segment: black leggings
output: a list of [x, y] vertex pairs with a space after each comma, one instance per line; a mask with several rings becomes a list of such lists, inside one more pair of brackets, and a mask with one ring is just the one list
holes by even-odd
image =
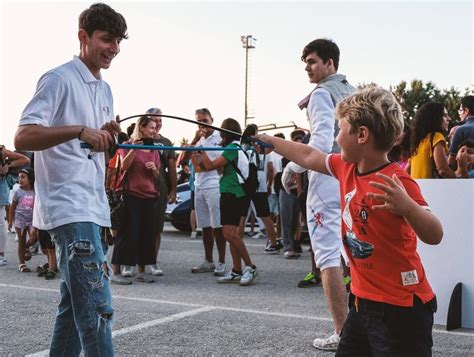
[[112, 264], [133, 266], [138, 265], [142, 266], [155, 264], [156, 260], [155, 237], [157, 229], [155, 210], [157, 198], [140, 198], [126, 193], [125, 200], [127, 212], [126, 219], [118, 233], [117, 240], [115, 244], [112, 259]]

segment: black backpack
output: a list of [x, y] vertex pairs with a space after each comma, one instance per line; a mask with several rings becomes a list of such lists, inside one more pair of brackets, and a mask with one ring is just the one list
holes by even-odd
[[[247, 196], [253, 196], [257, 191], [259, 186], [258, 175], [258, 171], [257, 167], [259, 160], [258, 154], [257, 157], [257, 165], [254, 163], [249, 160], [248, 177], [246, 179], [240, 170], [237, 165], [235, 161], [232, 161], [231, 163], [235, 170], [237, 174], [241, 177], [244, 182], [241, 185], [243, 189]], [[249, 159], [247, 152], [243, 151], [247, 158]]]

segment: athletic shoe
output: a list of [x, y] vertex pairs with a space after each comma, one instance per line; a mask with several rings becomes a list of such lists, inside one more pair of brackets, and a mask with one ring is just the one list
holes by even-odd
[[351, 280], [351, 279], [350, 275], [348, 275], [343, 277], [343, 281], [346, 288], [346, 291], [349, 292], [350, 292]]
[[317, 286], [321, 285], [321, 278], [315, 275], [317, 274], [311, 271], [299, 282], [297, 286], [300, 288], [305, 288]]
[[231, 270], [233, 269], [229, 269], [224, 276], [217, 279], [217, 282], [220, 283], [240, 283], [242, 276], [241, 274], [236, 273]]
[[197, 233], [198, 232], [194, 231], [192, 233], [191, 231], [190, 238], [191, 239], [197, 239]]
[[333, 333], [332, 335], [327, 338], [318, 338], [314, 339], [313, 343], [313, 347], [317, 349], [328, 351], [336, 351], [340, 340], [340, 336], [336, 333]]
[[223, 263], [219, 262], [215, 265], [214, 274], [216, 276], [224, 276], [226, 271], [226, 265]]
[[264, 253], [271, 254], [276, 254], [280, 252], [280, 247], [277, 245], [269, 245], [266, 249], [265, 247]]
[[192, 273], [199, 273], [214, 272], [215, 268], [215, 266], [213, 262], [209, 262], [206, 260], [205, 260], [198, 266], [194, 267], [191, 269]]
[[163, 271], [158, 264], [155, 264], [150, 267], [151, 274], [155, 276], [161, 276], [163, 275]]
[[266, 238], [266, 234], [262, 233], [264, 232], [260, 232], [258, 233], [253, 236], [252, 235], [252, 239], [264, 239]]
[[295, 252], [296, 251], [289, 250], [284, 253], [284, 258], [287, 259], [296, 259], [300, 257], [300, 254]]
[[240, 281], [240, 285], [243, 286], [247, 286], [252, 284], [255, 280], [257, 276], [257, 267], [253, 268], [250, 266], [246, 266], [243, 271], [242, 277], [241, 277]]
[[284, 245], [283, 246], [283, 241], [280, 237], [280, 239], [277, 239], [277, 246], [280, 248], [278, 249], [283, 249]]
[[111, 278], [111, 283], [121, 285], [128, 285], [132, 284], [132, 281], [123, 277], [122, 275], [118, 274], [112, 274], [110, 280]]
[[155, 281], [153, 277], [148, 275], [149, 274], [142, 273], [138, 273], [136, 278], [134, 279], [138, 282], [149, 283], [154, 283]]
[[124, 277], [132, 277], [133, 275], [133, 267], [131, 266], [125, 266], [122, 271], [121, 274]]
[[0, 266], [3, 266], [7, 264], [7, 261], [4, 256], [0, 256]]

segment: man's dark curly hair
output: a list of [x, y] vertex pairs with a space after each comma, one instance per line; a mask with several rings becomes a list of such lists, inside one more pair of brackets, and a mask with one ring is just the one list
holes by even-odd
[[103, 3], [97, 3], [92, 5], [87, 9], [82, 12], [79, 18], [79, 29], [85, 30], [90, 37], [96, 30], [105, 31], [115, 38], [127, 39], [128, 38], [126, 21], [122, 15], [118, 13], [108, 5]]

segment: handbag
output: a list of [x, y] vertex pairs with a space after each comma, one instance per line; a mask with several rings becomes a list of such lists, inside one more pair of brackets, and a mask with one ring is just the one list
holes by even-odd
[[121, 161], [119, 160], [116, 171], [114, 182], [113, 189], [108, 191], [107, 193], [110, 210], [111, 229], [115, 230], [119, 230], [122, 228], [126, 218], [127, 210], [125, 199], [125, 195], [127, 191], [128, 187], [128, 174], [126, 171], [124, 174], [121, 181], [122, 185], [121, 189], [117, 187], [117, 184], [121, 166]]

